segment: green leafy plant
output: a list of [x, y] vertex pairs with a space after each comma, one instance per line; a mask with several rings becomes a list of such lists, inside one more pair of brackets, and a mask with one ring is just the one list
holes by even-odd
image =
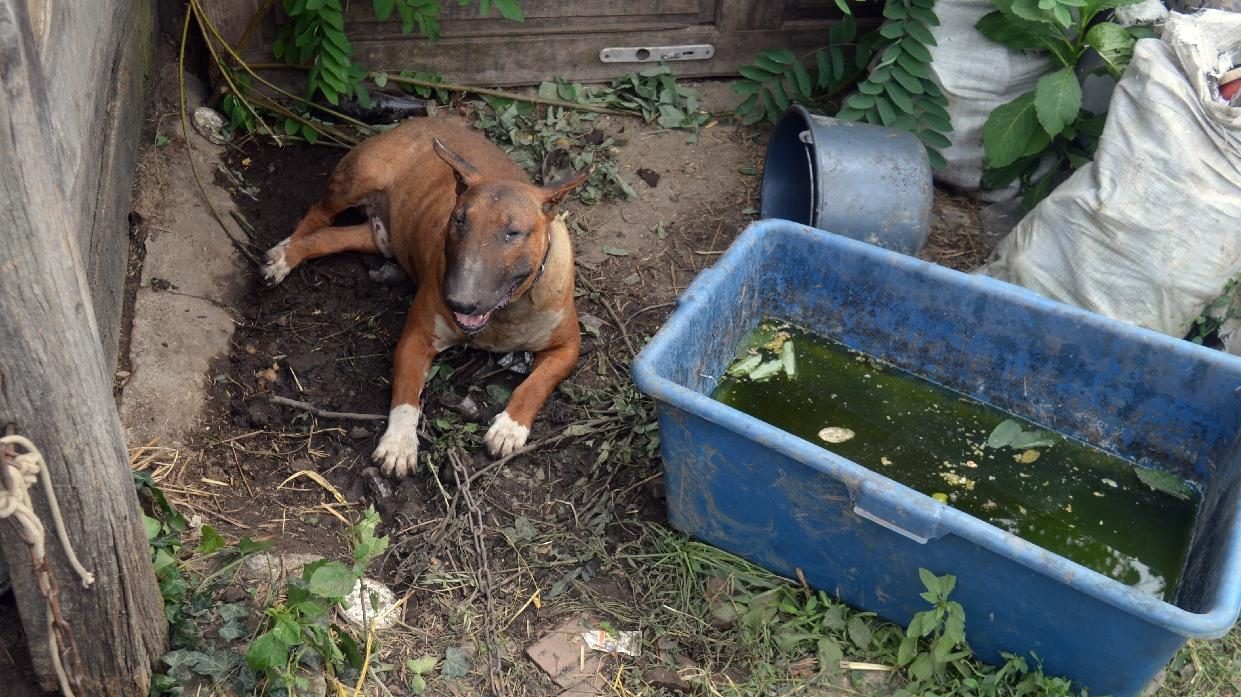
[[[370, 74], [366, 67], [354, 61], [354, 48], [346, 33], [342, 0], [282, 0], [288, 21], [281, 24], [272, 50], [275, 56], [290, 65], [309, 65], [306, 81], [305, 100], [312, 101], [319, 95], [334, 107], [343, 100], [355, 99], [362, 108], [370, 108], [371, 98], [365, 83]], [[383, 23], [394, 17], [399, 19], [402, 32], [409, 35], [415, 28], [434, 42], [440, 37], [439, 18], [442, 8], [440, 0], [372, 0], [374, 16]], [[240, 94], [232, 93], [224, 98], [233, 102], [222, 106], [235, 127], [253, 131], [253, 107], [243, 103], [250, 84], [238, 84]], [[319, 130], [306, 116], [306, 107], [294, 107], [292, 114], [286, 114], [284, 129], [287, 135], [300, 136], [312, 143], [318, 140]], [[519, 23], [525, 19], [518, 0], [480, 0], [479, 13], [487, 17], [494, 7], [505, 18]], [[460, 6], [469, 6], [473, 0], [460, 0]], [[378, 86], [384, 87], [382, 79], [377, 81]]]
[[1056, 70], [1042, 77], [1032, 90], [995, 109], [985, 123], [983, 137], [986, 162], [982, 183], [985, 188], [1000, 188], [1019, 180], [1025, 207], [1030, 208], [1045, 197], [1066, 174], [1091, 160], [1103, 128], [1105, 114], [1093, 114], [1082, 109], [1081, 65], [1092, 51], [1103, 61], [1100, 69], [1118, 79], [1128, 65], [1136, 39], [1150, 35], [1146, 29], [1122, 27], [1109, 21], [1098, 21], [1104, 12], [1139, 0], [993, 0], [997, 9], [981, 18], [975, 26], [987, 37], [1014, 50], [1043, 53], [1051, 60]]
[[802, 58], [786, 50], [762, 51], [754, 63], [739, 69], [744, 79], [734, 85], [735, 92], [747, 96], [737, 110], [744, 122], [775, 121], [791, 104], [799, 104], [819, 113], [832, 113], [839, 119], [889, 126], [915, 133], [924, 144], [933, 165], [942, 166], [945, 162], [939, 150], [950, 145], [947, 135], [952, 131], [945, 97], [934, 81], [929, 47], [937, 45], [930, 28], [940, 23], [934, 11], [934, 0], [885, 0], [882, 24], [876, 29], [859, 36], [856, 21], [848, 4], [839, 3], [845, 16], [829, 29], [827, 45]]
[[284, 601], [266, 609], [266, 630], [251, 643], [245, 654], [246, 665], [266, 682], [268, 687], [280, 687], [290, 690], [305, 689], [305, 679], [297, 669], [304, 663], [325, 663], [336, 671], [361, 669], [363, 657], [359, 649], [360, 643], [350, 628], [331, 622], [331, 611], [350, 595], [372, 561], [384, 552], [388, 544], [387, 538], [374, 535], [380, 520], [373, 508], [368, 508], [361, 520], [350, 528], [354, 560], [352, 566], [330, 560], [319, 560], [303, 567], [301, 578], [291, 579], [285, 589]]

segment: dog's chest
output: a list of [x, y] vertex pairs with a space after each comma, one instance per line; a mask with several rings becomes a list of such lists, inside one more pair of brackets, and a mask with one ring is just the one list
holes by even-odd
[[463, 338], [463, 343], [469, 346], [492, 352], [531, 351], [539, 351], [546, 348], [553, 334], [564, 318], [564, 310], [559, 308], [540, 309], [535, 307], [530, 303], [520, 301], [497, 313], [485, 329], [476, 335]]

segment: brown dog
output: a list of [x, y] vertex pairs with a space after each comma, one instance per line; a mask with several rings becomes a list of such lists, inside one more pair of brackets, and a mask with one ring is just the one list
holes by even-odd
[[[574, 299], [574, 258], [567, 227], [554, 213], [556, 205], [589, 175], [586, 171], [541, 188], [531, 184], [523, 171], [496, 146], [464, 126], [438, 119], [414, 119], [358, 145], [342, 159], [331, 175], [324, 197], [311, 207], [292, 234], [267, 253], [262, 273], [269, 286], [281, 282], [295, 266], [307, 260], [343, 251], [381, 253], [396, 260], [418, 286], [395, 354], [391, 407], [388, 426], [372, 456], [386, 474], [399, 477], [411, 473], [416, 466], [420, 395], [434, 356], [450, 346], [466, 345], [497, 352], [534, 351], [533, 371], [514, 392], [507, 406], [493, 421], [484, 439], [492, 456], [506, 456], [525, 444], [535, 415], [556, 386], [572, 372], [579, 354], [580, 337]], [[332, 227], [334, 216], [352, 206], [365, 206], [370, 222], [346, 227]]]

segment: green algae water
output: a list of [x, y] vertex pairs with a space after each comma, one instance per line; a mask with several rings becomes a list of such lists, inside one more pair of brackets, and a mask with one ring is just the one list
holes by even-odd
[[1186, 558], [1199, 493], [1175, 477], [1136, 468], [1132, 463], [1028, 422], [831, 341], [787, 324], [769, 320], [742, 341], [738, 356], [711, 396], [719, 400], [1042, 547], [1156, 597], [1170, 601]]

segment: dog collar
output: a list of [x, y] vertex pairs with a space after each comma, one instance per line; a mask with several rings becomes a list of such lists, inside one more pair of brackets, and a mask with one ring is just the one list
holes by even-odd
[[549, 227], [547, 234], [547, 247], [539, 268], [533, 280], [528, 287], [528, 290], [533, 288], [537, 283], [543, 274], [552, 248], [552, 241]]

